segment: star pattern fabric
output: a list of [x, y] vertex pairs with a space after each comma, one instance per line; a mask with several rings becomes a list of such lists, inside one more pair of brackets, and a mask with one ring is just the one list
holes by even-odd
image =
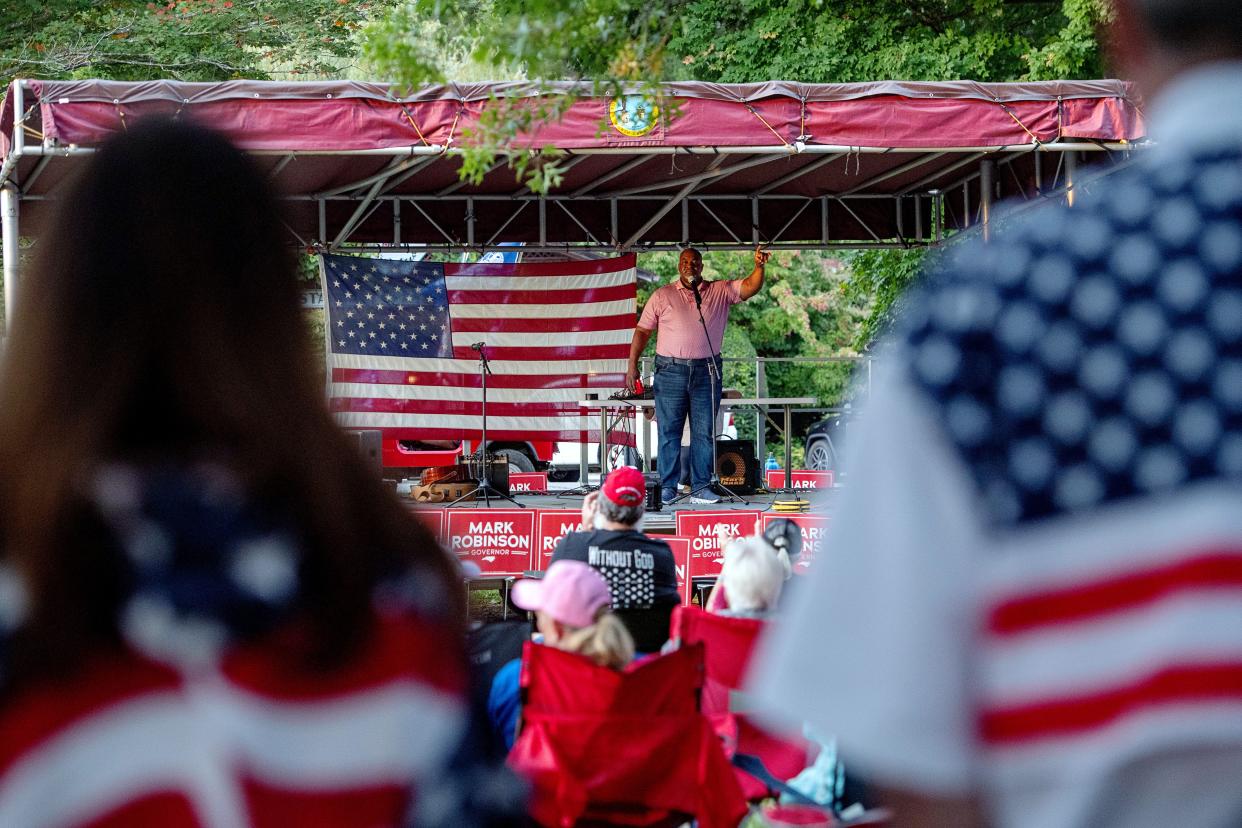
[[643, 569], [615, 566], [596, 566], [608, 583], [613, 597], [613, 608], [618, 610], [639, 609], [647, 609], [653, 605], [655, 598], [654, 571], [650, 569]]
[[945, 430], [979, 486], [991, 522], [1007, 525], [1093, 509], [1116, 500], [1164, 494], [1190, 482], [1214, 478], [1242, 479], [1242, 179], [1242, 156], [1234, 151], [1138, 166], [1117, 174], [1105, 193], [1082, 199], [1078, 207], [1042, 210], [1034, 220], [984, 246], [970, 245], [935, 283], [911, 299], [905, 337], [911, 378], [932, 400]]
[[443, 263], [392, 261], [382, 259], [362, 260], [355, 257], [324, 256], [331, 347], [336, 354], [405, 356], [451, 358], [453, 354], [447, 293]]

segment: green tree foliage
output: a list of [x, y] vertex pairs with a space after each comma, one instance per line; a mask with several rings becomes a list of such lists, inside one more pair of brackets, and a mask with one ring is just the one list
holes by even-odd
[[[464, 63], [496, 68], [501, 78], [525, 77], [546, 93], [539, 97], [517, 99], [493, 97], [477, 124], [466, 132], [461, 177], [476, 183], [493, 167], [497, 155], [504, 151], [517, 179], [539, 193], [559, 185], [563, 170], [558, 153], [527, 136], [540, 124], [560, 118], [581, 95], [617, 95], [626, 85], [637, 84], [650, 90], [665, 118], [676, 114], [675, 102], [663, 99], [653, 84], [665, 77], [669, 34], [684, 3], [679, 0], [663, 3], [646, 0], [412, 0], [369, 28], [365, 51], [370, 67], [383, 76], [410, 86], [450, 79], [446, 70]], [[577, 91], [552, 91], [545, 81], [565, 79], [582, 82]]]
[[[860, 327], [869, 312], [870, 300], [863, 291], [846, 291], [847, 270], [839, 260], [827, 259], [813, 251], [777, 251], [767, 265], [763, 293], [732, 308], [722, 352], [726, 358], [752, 359], [757, 354], [768, 358], [811, 357], [842, 361], [823, 364], [768, 363], [766, 370], [767, 393], [772, 396], [813, 395], [830, 406], [844, 399]], [[704, 257], [704, 276], [709, 279], [737, 279], [748, 275], [754, 263], [751, 253], [709, 252]], [[640, 266], [662, 277], [662, 285], [676, 278], [677, 256], [672, 253], [651, 253], [641, 256]], [[756, 391], [754, 367], [750, 364], [730, 364], [726, 369], [725, 384], [748, 396]], [[641, 306], [659, 284], [640, 287]], [[648, 355], [654, 354], [653, 340], [648, 346]]]
[[901, 309], [900, 300], [929, 263], [931, 248], [910, 248], [906, 249], [872, 249], [854, 252], [846, 256], [851, 274], [844, 286], [844, 293], [854, 301], [871, 300], [871, 311], [858, 329], [854, 347], [864, 348], [887, 329]]
[[[537, 100], [493, 100], [469, 139], [461, 175], [477, 182], [499, 154], [506, 153], [520, 180], [540, 193], [560, 183], [559, 160], [528, 136], [540, 123], [560, 117], [581, 94], [614, 95], [622, 88], [645, 91], [666, 117], [677, 117], [676, 102], [662, 97], [658, 81], [694, 79], [721, 82], [753, 82], [777, 79], [827, 83], [891, 79], [1007, 81], [1029, 79], [1098, 77], [1104, 72], [1094, 32], [1109, 17], [1109, 0], [1028, 1], [992, 0], [638, 0], [410, 0], [368, 29], [365, 54], [378, 74], [409, 85], [447, 80], [446, 70], [466, 62], [496, 68], [503, 77], [522, 76], [547, 93]], [[551, 93], [547, 80], [579, 80], [577, 91]]]
[[0, 19], [0, 79], [7, 83], [12, 77], [67, 78], [99, 78], [129, 80], [168, 78], [191, 81], [210, 81], [236, 78], [281, 79], [310, 79], [347, 74], [359, 49], [358, 32], [374, 14], [390, 10], [394, 0], [170, 0], [158, 3], [139, 0], [8, 0]]
[[686, 6], [682, 28], [670, 38], [668, 48], [696, 78], [721, 82], [746, 82], [775, 79], [825, 83], [874, 81], [887, 79], [1007, 81], [1050, 77], [1050, 69], [1063, 77], [1098, 76], [1102, 69], [1094, 43], [1094, 29], [1104, 16], [1103, 0], [1066, 0], [1062, 3], [995, 0], [712, 0], [691, 0]]
[[[687, 0], [466, 0], [413, 0], [370, 30], [366, 53], [378, 72], [411, 84], [446, 78], [442, 68], [465, 57], [479, 65], [511, 68], [535, 82], [559, 79], [580, 80], [582, 93], [609, 94], [622, 84], [643, 86], [672, 118], [677, 110], [658, 98], [657, 81], [694, 79], [717, 82], [756, 82], [776, 79], [828, 83], [891, 79], [1004, 81], [1087, 78], [1107, 75], [1096, 32], [1112, 17], [1111, 0]], [[496, 102], [489, 119], [472, 136], [462, 175], [478, 180], [500, 151], [529, 150], [511, 155], [519, 179], [541, 193], [559, 182], [559, 166], [546, 150], [520, 139], [542, 120], [558, 117], [576, 96], [554, 95], [537, 105]], [[858, 326], [848, 328], [841, 346], [862, 347], [890, 322], [900, 296], [918, 275], [924, 255], [922, 250], [875, 250], [848, 257], [854, 278], [838, 288], [835, 301], [871, 309]], [[766, 355], [822, 353], [838, 334], [770, 341], [756, 328], [750, 338], [757, 351]], [[784, 307], [778, 290], [761, 304], [772, 317], [752, 319], [755, 310], [737, 314], [746, 324], [793, 328], [814, 317], [802, 308]]]
[[1087, 78], [1102, 77], [1108, 74], [1099, 41], [1099, 34], [1103, 27], [1113, 19], [1111, 0], [1064, 0], [1061, 8], [1066, 22], [1054, 38], [1027, 54], [1028, 77], [1034, 80], [1048, 80], [1064, 78]]

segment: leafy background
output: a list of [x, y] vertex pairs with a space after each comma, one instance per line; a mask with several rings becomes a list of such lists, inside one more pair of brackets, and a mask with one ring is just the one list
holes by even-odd
[[[22, 77], [198, 80], [369, 78], [412, 84], [449, 79], [580, 80], [585, 92], [605, 93], [623, 83], [645, 85], [672, 79], [737, 82], [777, 79], [829, 83], [886, 79], [1007, 81], [1107, 76], [1097, 33], [1112, 15], [1108, 0], [874, 0], [460, 0], [183, 0], [161, 3], [126, 0], [7, 0], [0, 18], [0, 80]], [[723, 349], [728, 357], [853, 357], [865, 352], [900, 306], [900, 297], [922, 270], [925, 254], [918, 248], [831, 255], [814, 252], [776, 252], [768, 268], [768, 284], [760, 296], [735, 308]], [[514, 143], [531, 118], [552, 118], [573, 100], [569, 96], [517, 113], [498, 102], [495, 117], [470, 136], [465, 175], [477, 175]], [[808, 366], [775, 363], [767, 371], [768, 393], [775, 395], [815, 395], [828, 406], [842, 402], [850, 385], [847, 363]], [[515, 177], [537, 191], [556, 185], [557, 157], [534, 146], [535, 153], [516, 153]], [[739, 278], [750, 271], [750, 254], [708, 253], [704, 268], [709, 278]], [[664, 279], [675, 278], [675, 257], [668, 253], [642, 253], [638, 264]], [[754, 368], [733, 366], [725, 380], [746, 393], [755, 388]], [[322, 319], [310, 312], [313, 342], [322, 350]], [[309, 260], [301, 278], [318, 278]], [[640, 301], [655, 287], [644, 284]]]

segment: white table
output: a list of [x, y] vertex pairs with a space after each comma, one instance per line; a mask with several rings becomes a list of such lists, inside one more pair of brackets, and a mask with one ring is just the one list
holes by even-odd
[[[782, 408], [784, 416], [784, 456], [785, 488], [792, 489], [791, 462], [791, 431], [792, 409], [796, 407], [814, 407], [818, 399], [811, 397], [773, 397], [769, 398], [722, 398], [719, 405], [724, 408], [754, 408], [765, 412], [770, 407]], [[607, 464], [608, 444], [608, 414], [610, 410], [654, 408], [654, 400], [583, 399], [577, 402], [583, 410], [599, 409], [600, 413], [601, 437], [600, 458], [601, 480]], [[642, 455], [649, 462], [651, 457], [650, 446], [650, 424], [645, 422], [642, 431]], [[586, 483], [587, 445], [584, 441], [582, 447], [581, 480]]]

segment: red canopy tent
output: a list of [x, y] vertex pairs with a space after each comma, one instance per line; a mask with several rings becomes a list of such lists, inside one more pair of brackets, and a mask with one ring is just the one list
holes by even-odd
[[386, 85], [352, 82], [173, 82], [51, 81], [24, 79], [11, 84], [0, 112], [0, 172], [6, 240], [22, 235], [37, 237], [67, 177], [100, 140], [153, 112], [193, 118], [226, 134], [257, 158], [288, 201], [290, 240], [333, 248], [419, 245], [442, 249], [488, 249], [502, 242], [523, 242], [527, 250], [576, 253], [675, 247], [682, 244], [738, 250], [762, 242], [778, 248], [900, 246], [936, 243], [945, 231], [986, 219], [992, 199], [1019, 196], [1031, 199], [1065, 190], [1081, 160], [1122, 161], [1145, 135], [1142, 116], [1128, 84], [1112, 80], [1002, 84], [890, 82], [820, 85], [779, 82], [740, 85], [681, 83], [665, 85], [679, 112], [673, 119], [652, 118], [639, 97], [581, 97], [559, 122], [545, 124], [514, 147], [552, 146], [564, 151], [565, 179], [544, 197], [520, 188], [503, 159], [476, 185], [459, 180], [463, 136], [494, 96], [529, 97], [538, 89], [515, 83], [434, 85], [401, 97]]

